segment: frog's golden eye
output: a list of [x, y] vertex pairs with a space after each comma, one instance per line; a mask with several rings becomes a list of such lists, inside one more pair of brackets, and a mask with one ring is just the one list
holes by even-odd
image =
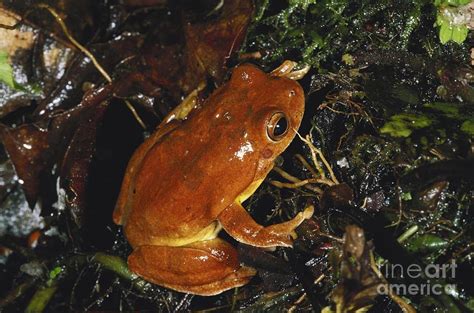
[[274, 141], [278, 141], [282, 139], [285, 135], [289, 129], [289, 125], [288, 120], [285, 114], [281, 112], [277, 112], [272, 115], [267, 125], [267, 133], [270, 139]]

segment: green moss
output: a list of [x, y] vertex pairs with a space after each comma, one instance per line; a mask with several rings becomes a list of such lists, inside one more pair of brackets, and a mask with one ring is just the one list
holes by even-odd
[[289, 0], [287, 7], [279, 5], [277, 1], [259, 0], [257, 4], [254, 22], [249, 31], [243, 51], [250, 52], [257, 50], [263, 52], [262, 64], [268, 64], [289, 57], [295, 61], [301, 61], [318, 69], [327, 70], [327, 62], [334, 59], [342, 60], [342, 55], [357, 53], [367, 45], [374, 45], [374, 38], [378, 47], [386, 49], [405, 50], [420, 25], [428, 18], [431, 26], [436, 12], [432, 3], [433, 10], [429, 11], [432, 15], [428, 14], [422, 15], [420, 10], [426, 2], [420, 1], [393, 2], [387, 0], [375, 2], [366, 0], [360, 1], [338, 0]]

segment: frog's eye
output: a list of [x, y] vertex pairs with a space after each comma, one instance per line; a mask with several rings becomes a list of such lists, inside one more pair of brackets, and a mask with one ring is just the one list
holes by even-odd
[[277, 112], [272, 115], [267, 125], [267, 133], [270, 139], [274, 141], [278, 141], [282, 139], [287, 132], [289, 127], [288, 119], [287, 118], [285, 114], [281, 112]]

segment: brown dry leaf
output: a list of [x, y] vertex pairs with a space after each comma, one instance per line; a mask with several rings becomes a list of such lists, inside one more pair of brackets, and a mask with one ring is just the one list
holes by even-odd
[[331, 186], [330, 186], [324, 190], [323, 194], [321, 198], [321, 209], [328, 209], [332, 207], [336, 207], [341, 208], [349, 205], [352, 200], [353, 202], [354, 196], [353, 191], [346, 183], [343, 183]]
[[0, 124], [0, 138], [9, 157], [13, 164], [25, 192], [26, 197], [30, 205], [34, 204], [38, 196], [40, 180], [39, 178], [47, 165], [48, 160], [45, 153], [49, 148], [47, 129], [38, 126], [33, 124], [28, 124], [12, 129]]
[[74, 133], [63, 159], [60, 174], [60, 186], [65, 190], [67, 195], [73, 195], [67, 198], [67, 202], [68, 208], [76, 224], [80, 227], [83, 223], [83, 217], [87, 202], [87, 198], [86, 194], [89, 175], [90, 171], [89, 168], [95, 153], [97, 131], [100, 125], [109, 102], [104, 101], [96, 106], [93, 110], [89, 110], [81, 117], [81, 121]]
[[37, 201], [40, 189], [40, 183], [53, 176], [52, 169], [54, 165], [61, 161], [69, 142], [80, 125], [87, 123], [91, 115], [95, 113], [103, 101], [109, 97], [111, 88], [102, 88], [88, 94], [79, 105], [74, 108], [57, 115], [50, 120], [46, 119], [35, 123], [25, 124], [15, 128], [11, 128], [0, 124], [0, 139], [15, 168], [16, 173], [21, 181], [28, 202], [32, 205]]
[[183, 90], [187, 93], [196, 88], [200, 82], [207, 77], [211, 77], [215, 80], [217, 84], [221, 83], [227, 70], [226, 66], [226, 62], [232, 53], [238, 49], [242, 43], [244, 38], [253, 13], [253, 6], [252, 1], [246, 0], [229, 0], [231, 1], [224, 1], [221, 14], [215, 19], [202, 23], [191, 23], [187, 22], [184, 27], [185, 31], [186, 45], [186, 69], [183, 81]]

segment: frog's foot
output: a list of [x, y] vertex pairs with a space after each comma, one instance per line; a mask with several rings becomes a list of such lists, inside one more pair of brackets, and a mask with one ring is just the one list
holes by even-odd
[[246, 284], [257, 272], [252, 268], [246, 267], [240, 267], [237, 257], [237, 252], [230, 244], [217, 238], [212, 240], [202, 241], [179, 247], [157, 246], [141, 246], [134, 250], [128, 259], [129, 268], [138, 275], [151, 282], [177, 291], [207, 296], [218, 294], [224, 291]]
[[304, 211], [297, 214], [293, 219], [286, 222], [265, 227], [256, 223], [240, 203], [234, 202], [221, 213], [218, 218], [225, 231], [238, 241], [253, 246], [269, 248], [279, 246], [292, 247], [292, 238], [296, 238], [296, 234], [294, 230], [306, 219], [310, 219], [315, 209], [311, 206], [307, 207]]
[[294, 80], [299, 80], [301, 79], [307, 74], [311, 67], [308, 65], [306, 65], [302, 68], [298, 70], [294, 70], [294, 69], [297, 65], [297, 63], [293, 61], [287, 60], [285, 60], [282, 64], [271, 72], [271, 75], [274, 76], [285, 77]]

